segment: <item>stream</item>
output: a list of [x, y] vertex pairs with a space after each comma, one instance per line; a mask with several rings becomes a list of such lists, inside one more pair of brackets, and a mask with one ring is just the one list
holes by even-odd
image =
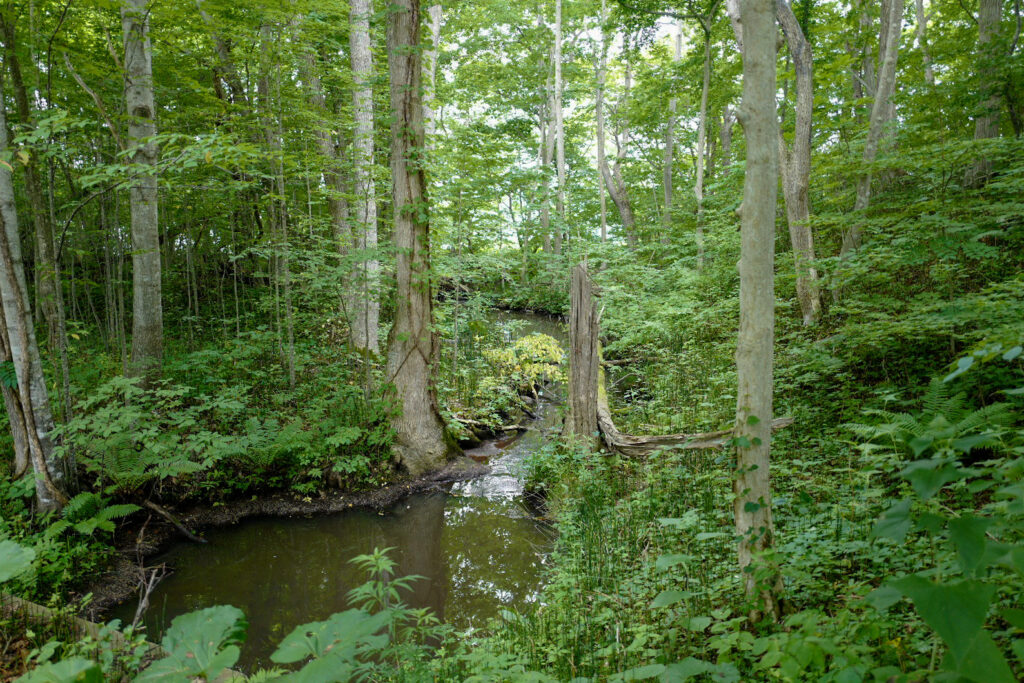
[[[251, 519], [230, 527], [209, 530], [204, 546], [183, 542], [150, 561], [151, 565], [165, 563], [174, 570], [154, 590], [145, 620], [149, 639], [157, 643], [173, 618], [186, 612], [226, 603], [242, 609], [250, 623], [239, 666], [245, 670], [270, 665], [269, 656], [296, 625], [319, 620], [349, 608], [347, 593], [368, 579], [349, 560], [378, 548], [393, 548], [389, 556], [397, 562], [396, 576], [421, 575], [402, 599], [412, 607], [428, 607], [442, 620], [459, 629], [482, 627], [503, 608], [535, 602], [542, 584], [542, 567], [551, 543], [551, 531], [527, 511], [522, 498], [521, 466], [524, 459], [546, 441], [548, 433], [558, 425], [558, 406], [542, 398], [536, 408], [537, 419], [520, 435], [489, 441], [466, 453], [491, 465], [491, 474], [404, 499], [385, 512], [358, 510], [326, 516]], [[519, 321], [511, 334], [517, 337], [536, 332], [548, 334], [565, 343], [564, 325], [545, 316], [501, 313], [494, 322]], [[137, 605], [133, 599], [112, 611], [110, 617], [131, 623]]]

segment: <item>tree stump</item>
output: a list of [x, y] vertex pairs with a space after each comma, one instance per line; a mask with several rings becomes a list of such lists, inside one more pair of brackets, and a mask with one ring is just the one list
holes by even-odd
[[597, 446], [598, 420], [599, 332], [598, 315], [594, 304], [595, 289], [584, 262], [573, 268], [571, 286], [570, 333], [570, 363], [568, 387], [568, 409], [563, 434], [568, 439], [581, 440], [592, 445]]

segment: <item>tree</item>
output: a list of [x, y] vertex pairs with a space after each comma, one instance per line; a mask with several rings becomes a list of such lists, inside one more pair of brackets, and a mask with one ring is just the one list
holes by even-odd
[[397, 0], [388, 17], [387, 42], [392, 116], [391, 135], [391, 160], [397, 281], [394, 324], [389, 335], [386, 375], [395, 388], [401, 412], [393, 420], [397, 463], [413, 477], [440, 467], [459, 450], [448, 434], [439, 413], [433, 375], [436, 367], [439, 348], [433, 324], [430, 272], [429, 212], [425, 192], [426, 184], [421, 154], [424, 140], [422, 103], [420, 99], [421, 72], [420, 51], [420, 0]]
[[794, 108], [794, 132], [792, 145], [787, 145], [780, 128], [778, 138], [781, 174], [787, 214], [787, 219], [797, 275], [796, 288], [804, 325], [811, 325], [820, 317], [821, 305], [817, 271], [813, 264], [815, 257], [813, 238], [810, 223], [810, 202], [809, 198], [813, 107], [813, 64], [810, 46], [788, 0], [775, 0], [776, 13], [788, 44], [796, 76], [796, 104]]
[[766, 580], [759, 576], [755, 564], [756, 556], [773, 546], [773, 530], [769, 468], [773, 399], [774, 287], [774, 228], [777, 197], [778, 157], [778, 126], [775, 103], [776, 79], [775, 12], [772, 0], [742, 0], [739, 17], [742, 25], [743, 101], [738, 116], [745, 132], [747, 156], [741, 217], [740, 300], [740, 323], [736, 357], [738, 390], [735, 434], [737, 447], [734, 511], [736, 531], [739, 539], [738, 559], [747, 595], [756, 604], [751, 615], [756, 620], [763, 614], [774, 620], [778, 615], [775, 579]]
[[[996, 39], [1002, 15], [1002, 0], [980, 0], [977, 22], [979, 35], [978, 48], [979, 52], [978, 65], [978, 73], [982, 92], [987, 94], [982, 103], [980, 112], [975, 118], [974, 141], [996, 138], [999, 134], [999, 126], [1001, 99], [998, 93], [998, 66], [999, 44]], [[964, 182], [967, 187], [977, 187], [984, 184], [992, 173], [992, 164], [990, 159], [984, 157], [977, 160], [966, 172]]]
[[[865, 167], [858, 180], [854, 212], [866, 210], [870, 204], [872, 176], [870, 166], [875, 160], [882, 137], [886, 127], [891, 118], [891, 99], [895, 88], [896, 68], [903, 16], [903, 0], [890, 0], [885, 4], [889, 14], [882, 14], [879, 45], [880, 64], [877, 84], [875, 88], [868, 133], [863, 152], [863, 162]], [[861, 245], [862, 238], [862, 226], [855, 222], [848, 231], [844, 234], [840, 254], [844, 256]]]
[[[60, 509], [68, 500], [64, 492], [64, 463], [57, 457], [51, 435], [54, 425], [40, 352], [37, 344], [28, 288], [23, 264], [11, 166], [5, 161], [0, 164], [0, 289], [2, 329], [0, 333], [0, 352], [13, 363], [16, 380], [16, 391], [4, 395], [13, 434], [22, 426], [28, 454], [36, 480], [36, 498], [39, 509], [43, 511]], [[10, 159], [6, 117], [6, 105], [2, 98], [2, 81], [0, 81], [0, 155]]]
[[[616, 131], [614, 137], [616, 148], [615, 162], [610, 169], [606, 157], [601, 171], [609, 195], [618, 209], [627, 244], [631, 248], [635, 248], [638, 243], [635, 217], [626, 184], [622, 174], [622, 164], [626, 157], [630, 137], [629, 124], [622, 109], [629, 99], [632, 82], [632, 67], [630, 61], [630, 54], [627, 47], [625, 56], [625, 70], [622, 96], [616, 106]], [[604, 128], [603, 121], [598, 126], [603, 132]]]
[[156, 134], [151, 45], [149, 37], [149, 0], [125, 0], [121, 13], [124, 43], [125, 95], [126, 110], [129, 118], [128, 135], [135, 178], [130, 189], [133, 281], [133, 314], [131, 374], [151, 378], [158, 372], [162, 361], [163, 333], [161, 282], [161, 259], [159, 240], [157, 179], [155, 174], [158, 152], [156, 144], [152, 139]]
[[353, 305], [351, 315], [352, 342], [357, 349], [379, 353], [378, 332], [379, 308], [377, 289], [378, 261], [365, 253], [377, 247], [377, 215], [375, 189], [373, 177], [374, 150], [373, 100], [372, 77], [373, 67], [370, 46], [369, 20], [372, 9], [372, 0], [353, 0], [351, 4], [350, 47], [351, 64], [355, 86], [353, 90], [353, 107], [355, 122], [353, 145], [356, 206], [354, 228], [355, 246], [361, 253], [359, 271], [355, 280], [360, 285], [352, 297]]

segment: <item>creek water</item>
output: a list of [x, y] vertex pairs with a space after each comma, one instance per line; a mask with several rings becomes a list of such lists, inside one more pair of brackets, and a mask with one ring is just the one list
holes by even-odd
[[[542, 565], [551, 543], [551, 532], [528, 512], [522, 500], [521, 466], [524, 459], [544, 442], [558, 420], [558, 408], [544, 399], [536, 406], [537, 418], [521, 435], [486, 443], [466, 453], [489, 463], [491, 474], [407, 498], [384, 512], [357, 510], [326, 516], [251, 519], [234, 526], [209, 531], [206, 545], [181, 543], [150, 563], [165, 563], [174, 570], [154, 591], [145, 620], [150, 641], [158, 642], [173, 618], [186, 612], [220, 604], [234, 605], [245, 613], [250, 626], [239, 667], [246, 669], [270, 665], [269, 656], [296, 625], [319, 620], [349, 608], [347, 593], [368, 578], [349, 560], [378, 548], [393, 548], [389, 555], [397, 562], [396, 576], [422, 575], [402, 597], [412, 607], [429, 607], [438, 617], [459, 629], [482, 626], [505, 607], [524, 605], [536, 600], [542, 581]], [[548, 317], [500, 313], [493, 323], [505, 326], [509, 320], [523, 321], [508, 327], [508, 340], [534, 332], [549, 334], [564, 344], [564, 326]], [[130, 600], [110, 615], [130, 624], [136, 603]]]

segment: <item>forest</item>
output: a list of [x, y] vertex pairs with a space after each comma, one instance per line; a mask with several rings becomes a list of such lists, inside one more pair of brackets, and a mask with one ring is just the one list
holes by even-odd
[[1010, 683], [1024, 678], [1024, 74], [1021, 0], [5, 0], [0, 6], [0, 514], [0, 681], [86, 681], [777, 681]]

